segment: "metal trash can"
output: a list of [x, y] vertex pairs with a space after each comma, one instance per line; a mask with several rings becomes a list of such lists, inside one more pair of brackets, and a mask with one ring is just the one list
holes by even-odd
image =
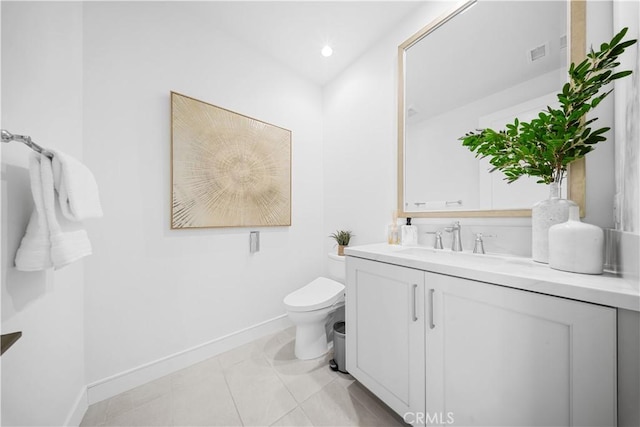
[[335, 322], [333, 326], [334, 358], [330, 363], [331, 369], [335, 371], [339, 371], [343, 373], [348, 373], [346, 370], [345, 345], [345, 321]]

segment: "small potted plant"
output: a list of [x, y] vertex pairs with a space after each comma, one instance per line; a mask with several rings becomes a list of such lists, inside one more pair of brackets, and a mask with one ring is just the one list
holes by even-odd
[[338, 256], [344, 256], [344, 247], [349, 245], [350, 240], [354, 236], [350, 230], [338, 230], [330, 235], [329, 237], [333, 238], [336, 242], [338, 246]]

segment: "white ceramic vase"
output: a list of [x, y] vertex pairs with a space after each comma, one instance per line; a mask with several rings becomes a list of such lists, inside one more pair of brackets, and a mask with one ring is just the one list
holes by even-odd
[[559, 183], [555, 182], [550, 185], [550, 198], [535, 204], [532, 208], [532, 257], [535, 262], [548, 263], [549, 257], [549, 249], [548, 232], [550, 227], [554, 225], [566, 222], [569, 216], [569, 208], [573, 206], [577, 206], [573, 201], [560, 198], [560, 187]]
[[578, 273], [591, 274], [602, 274], [604, 263], [604, 233], [602, 229], [594, 225], [584, 223], [580, 221], [578, 206], [572, 206], [570, 210], [568, 221], [564, 223], [552, 226], [549, 230], [549, 266], [554, 269]]

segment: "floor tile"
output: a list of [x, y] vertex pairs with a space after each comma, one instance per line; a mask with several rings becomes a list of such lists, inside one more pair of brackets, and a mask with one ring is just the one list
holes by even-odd
[[172, 387], [181, 387], [199, 383], [210, 379], [214, 376], [222, 376], [222, 370], [218, 358], [214, 357], [198, 363], [176, 372], [168, 376]]
[[226, 380], [243, 423], [247, 425], [268, 425], [274, 422], [295, 408], [297, 403], [286, 387], [276, 374], [273, 368], [264, 357], [260, 359], [249, 359], [233, 366], [224, 372]]
[[89, 406], [82, 420], [80, 425], [81, 427], [98, 426], [104, 425], [107, 419], [107, 415], [108, 399]]
[[134, 425], [143, 426], [168, 426], [172, 425], [171, 394], [165, 394], [158, 398], [150, 401], [138, 407], [133, 411]]
[[270, 349], [266, 352], [266, 356], [268, 360], [272, 363], [280, 361], [288, 361], [296, 359], [294, 351], [295, 343], [294, 339], [289, 337], [284, 336], [280, 338], [282, 342], [275, 348]]
[[257, 340], [169, 375], [90, 406], [82, 421], [82, 426], [257, 426], [385, 426], [402, 427], [406, 426], [396, 414], [350, 375], [331, 371], [327, 362], [333, 357], [331, 352], [315, 360], [299, 360], [294, 356], [295, 331], [293, 327]]
[[197, 382], [182, 386], [174, 387], [171, 396], [171, 406], [173, 417], [173, 425], [180, 426], [242, 426], [241, 421], [223, 375], [209, 377], [204, 381]]
[[169, 377], [166, 376], [138, 387], [126, 392], [130, 397], [131, 403], [133, 407], [137, 407], [143, 405], [164, 395], [168, 395], [171, 390], [171, 382]]
[[406, 426], [408, 425], [403, 421], [401, 416], [397, 414], [383, 402], [362, 385], [354, 380], [346, 389], [351, 396], [357, 400], [371, 412], [386, 426], [395, 426], [399, 427]]
[[172, 418], [170, 400], [170, 395], [167, 394], [147, 402], [129, 411], [107, 421], [106, 426], [172, 426]]
[[347, 374], [340, 372], [336, 372], [336, 382], [342, 386], [346, 388], [352, 384], [355, 380], [350, 374], [346, 373]]
[[352, 397], [345, 388], [338, 384], [334, 381], [312, 396], [300, 405], [314, 426], [375, 426], [382, 425], [380, 421], [357, 400]]
[[269, 361], [272, 362], [276, 360], [288, 360], [295, 359], [294, 348], [295, 338], [285, 331], [276, 334], [270, 339], [265, 342], [263, 349], [264, 354]]
[[284, 361], [275, 360], [273, 366], [277, 374], [297, 401], [298, 402], [303, 402], [335, 379], [337, 375], [329, 368], [329, 354], [318, 359], [306, 360], [300, 360], [296, 359]]
[[287, 414], [271, 425], [271, 426], [286, 427], [313, 427], [313, 425], [302, 409], [300, 407], [296, 407], [295, 409]]
[[107, 420], [103, 426], [110, 427], [117, 427], [132, 426], [136, 425], [134, 415], [134, 411], [130, 409], [130, 411], [120, 414], [114, 417]]
[[235, 348], [219, 355], [217, 357], [222, 368], [227, 369], [236, 364], [252, 358], [263, 358], [265, 354], [265, 346], [272, 341], [277, 341], [276, 334], [271, 334]]
[[114, 418], [116, 418], [130, 411], [134, 408], [132, 402], [131, 395], [125, 392], [110, 398], [107, 402], [106, 417], [108, 421]]

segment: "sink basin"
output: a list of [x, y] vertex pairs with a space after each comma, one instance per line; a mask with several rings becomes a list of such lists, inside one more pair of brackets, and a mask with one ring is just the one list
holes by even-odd
[[427, 256], [433, 254], [441, 254], [446, 252], [450, 252], [452, 251], [439, 250], [437, 249], [417, 247], [413, 247], [409, 248], [404, 248], [396, 252], [404, 255], [421, 256]]
[[450, 262], [473, 263], [490, 264], [494, 265], [507, 263], [511, 264], [526, 265], [530, 265], [532, 261], [528, 258], [499, 254], [478, 254], [466, 251], [460, 252], [456, 252], [446, 249], [439, 249], [418, 247], [402, 248], [397, 253], [407, 256], [420, 258], [428, 261], [429, 259], [441, 261], [445, 259]]

